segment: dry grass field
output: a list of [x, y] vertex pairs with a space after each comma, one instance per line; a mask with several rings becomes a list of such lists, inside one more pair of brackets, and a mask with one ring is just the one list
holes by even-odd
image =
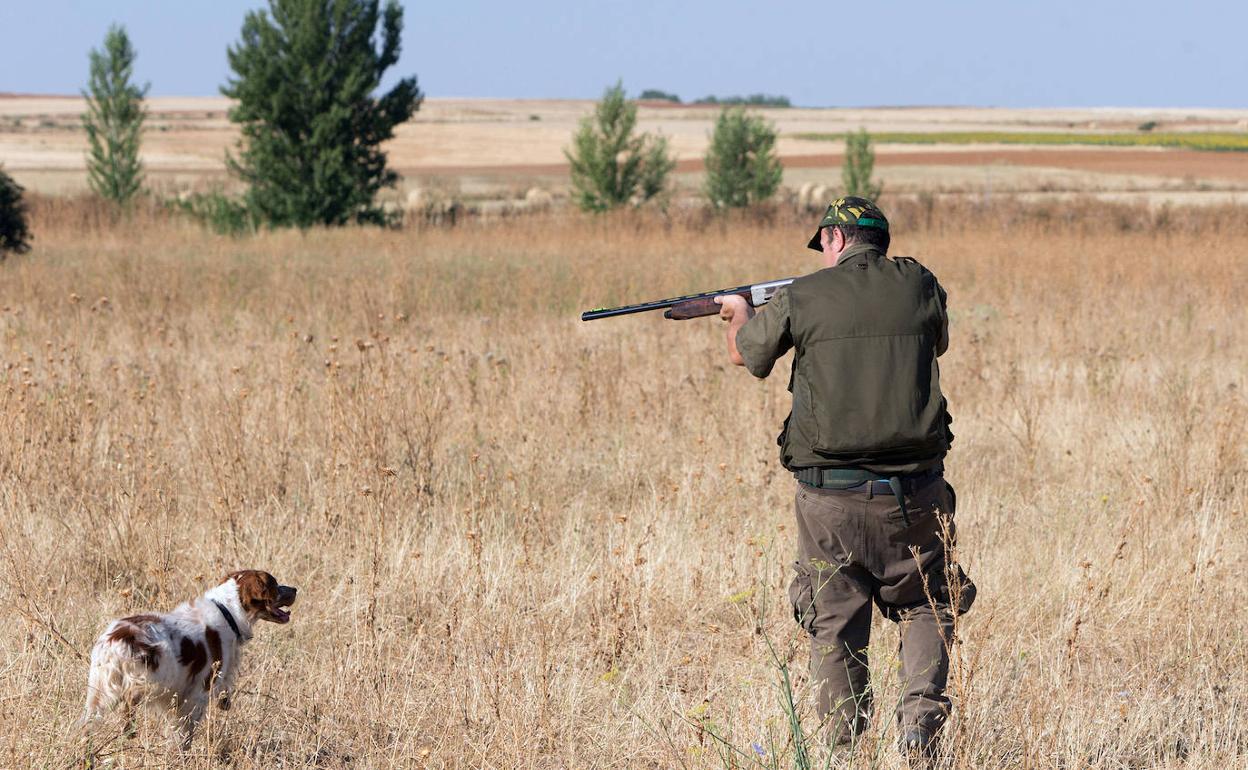
[[[0, 767], [271, 767], [700, 768], [793, 766], [777, 684], [788, 665], [809, 727], [805, 645], [786, 605], [794, 483], [776, 464], [773, 438], [788, 406], [782, 375], [760, 382], [725, 364], [719, 321], [670, 322], [653, 315], [582, 324], [579, 309], [812, 271], [818, 257], [802, 248], [811, 223], [787, 214], [743, 220], [554, 214], [442, 229], [281, 232], [234, 240], [151, 214], [114, 224], [75, 200], [35, 199], [36, 250], [0, 265], [0, 603]], [[1242, 210], [1171, 211], [908, 207], [893, 208], [896, 253], [915, 254], [939, 274], [951, 297], [953, 343], [942, 368], [958, 436], [947, 466], [959, 499], [960, 557], [981, 590], [956, 647], [949, 768], [1232, 768], [1248, 761], [1248, 616], [1245, 603], [1248, 381], [1248, 223]], [[301, 589], [291, 625], [263, 627], [247, 648], [234, 710], [211, 717], [187, 754], [174, 756], [149, 728], [128, 739], [114, 723], [86, 736], [75, 728], [87, 680], [84, 656], [108, 617], [173, 607], [239, 567], [262, 567]], [[871, 642], [880, 712], [864, 750], [832, 767], [898, 768], [888, 701], [896, 695], [895, 631], [881, 622]]]

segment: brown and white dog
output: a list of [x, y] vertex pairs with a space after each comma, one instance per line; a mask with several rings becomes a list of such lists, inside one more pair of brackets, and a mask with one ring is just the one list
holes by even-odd
[[231, 572], [220, 585], [164, 615], [140, 614], [112, 621], [97, 640], [92, 651], [84, 723], [121, 705], [130, 719], [136, 707], [159, 708], [177, 718], [183, 746], [188, 746], [195, 727], [213, 700], [223, 709], [229, 708], [242, 645], [251, 638], [257, 620], [286, 623], [291, 619], [287, 609], [295, 602], [297, 589], [279, 584], [271, 574], [256, 569]]

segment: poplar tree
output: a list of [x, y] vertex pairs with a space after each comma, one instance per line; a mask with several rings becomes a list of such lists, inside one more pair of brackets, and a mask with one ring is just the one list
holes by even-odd
[[100, 196], [123, 206], [129, 203], [142, 187], [143, 175], [139, 154], [142, 125], [146, 116], [143, 104], [149, 85], [140, 87], [132, 82], [133, 68], [136, 53], [123, 27], [113, 24], [105, 35], [103, 50], [92, 49], [89, 54], [90, 74], [87, 89], [82, 92], [87, 102], [87, 111], [82, 117], [89, 144], [87, 167], [90, 187]]
[[871, 147], [869, 133], [863, 128], [856, 133], [847, 133], [845, 159], [842, 169], [842, 180], [846, 195], [862, 197], [874, 200], [878, 198], [883, 187], [872, 178], [874, 163], [874, 152]]
[[564, 151], [570, 164], [574, 198], [582, 210], [600, 212], [627, 204], [648, 201], [663, 192], [667, 178], [675, 164], [668, 154], [666, 138], [646, 134], [635, 134], [638, 106], [626, 98], [622, 84], [618, 83], [606, 90], [593, 115], [583, 119], [573, 139], [572, 147]]
[[244, 203], [259, 220], [272, 226], [344, 225], [351, 222], [384, 223], [385, 215], [375, 203], [375, 193], [399, 180], [379, 146], [418, 109], [423, 98], [415, 77], [404, 78], [382, 96], [375, 96], [384, 72], [399, 60], [403, 12], [396, 0], [387, 0], [383, 10], [377, 0], [270, 0], [268, 9], [247, 13], [238, 43], [228, 49], [228, 61], [235, 74], [220, 91], [237, 102], [228, 114], [243, 132], [236, 155], [227, 155], [228, 168], [248, 185]]
[[741, 208], [756, 204], [771, 197], [779, 187], [784, 171], [775, 152], [777, 132], [771, 124], [760, 116], [748, 114], [743, 107], [732, 107], [722, 111], [717, 119], [705, 160], [707, 174], [705, 193], [716, 207]]

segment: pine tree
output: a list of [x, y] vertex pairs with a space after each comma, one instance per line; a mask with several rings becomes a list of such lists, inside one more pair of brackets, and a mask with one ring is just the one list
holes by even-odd
[[[373, 200], [379, 189], [396, 184], [399, 175], [389, 169], [380, 145], [419, 108], [423, 98], [414, 76], [403, 79], [381, 97], [374, 97], [384, 72], [399, 60], [403, 10], [395, 0], [388, 0], [382, 10], [377, 0], [270, 0], [269, 9], [247, 13], [239, 43], [228, 50], [228, 58], [235, 75], [220, 91], [238, 102], [229, 115], [243, 130], [238, 155], [227, 157], [229, 168], [250, 186], [244, 200], [253, 215], [272, 226], [344, 225], [350, 222], [383, 223], [386, 216]], [[381, 23], [380, 48], [373, 36]]]
[[638, 203], [650, 200], [661, 194], [665, 188], [667, 177], [675, 165], [668, 152], [666, 138], [644, 134], [634, 135], [637, 118], [637, 105], [627, 100], [621, 82], [606, 90], [593, 115], [582, 120], [570, 149], [565, 149], [565, 154], [571, 165], [571, 174], [575, 201], [585, 211], [601, 212], [630, 203]]
[[89, 53], [90, 75], [87, 89], [83, 93], [88, 106], [83, 121], [90, 147], [87, 164], [89, 185], [99, 196], [122, 205], [127, 205], [142, 187], [143, 176], [139, 153], [142, 125], [146, 116], [143, 104], [149, 85], [139, 87], [131, 81], [136, 53], [123, 27], [113, 24], [106, 34], [102, 51], [93, 49]]
[[776, 192], [782, 179], [783, 169], [775, 151], [777, 133], [773, 126], [760, 116], [749, 115], [742, 106], [722, 110], [717, 120], [705, 160], [707, 176], [705, 190], [707, 196], [716, 207], [740, 208], [756, 204], [769, 198]]
[[871, 148], [869, 135], [864, 128], [855, 133], [847, 133], [845, 159], [842, 169], [842, 180], [845, 190], [845, 195], [862, 197], [874, 200], [878, 198], [883, 187], [872, 179], [874, 163], [874, 153]]
[[24, 189], [0, 168], [0, 261], [9, 253], [22, 254], [29, 250], [29, 232], [26, 208], [23, 196]]

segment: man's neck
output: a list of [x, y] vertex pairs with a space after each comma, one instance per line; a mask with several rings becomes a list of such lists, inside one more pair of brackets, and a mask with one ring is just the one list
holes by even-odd
[[866, 244], [855, 243], [848, 246], [838, 257], [836, 264], [839, 265], [855, 257], [865, 253], [881, 253], [877, 246]]

